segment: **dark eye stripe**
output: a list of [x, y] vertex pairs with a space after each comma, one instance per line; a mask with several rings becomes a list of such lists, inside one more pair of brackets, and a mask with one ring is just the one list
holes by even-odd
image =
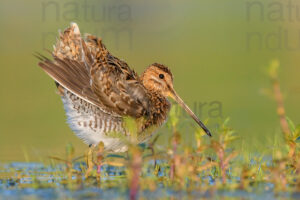
[[164, 74], [159, 74], [159, 78], [162, 79], [164, 79]]

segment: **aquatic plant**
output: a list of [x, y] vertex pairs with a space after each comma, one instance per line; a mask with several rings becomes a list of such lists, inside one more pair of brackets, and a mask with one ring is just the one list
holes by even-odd
[[[230, 126], [230, 121], [228, 117], [214, 134], [212, 139], [207, 139], [204, 132], [201, 128], [195, 128], [193, 144], [188, 145], [182, 141], [184, 132], [179, 128], [181, 123], [185, 123], [181, 118], [181, 114], [176, 106], [172, 106], [167, 127], [171, 134], [168, 143], [162, 147], [156, 144], [159, 134], [152, 139], [147, 145], [137, 145], [137, 124], [130, 118], [125, 120], [126, 126], [131, 135], [131, 139], [126, 139], [119, 134], [112, 133], [128, 144], [128, 153], [118, 154], [110, 154], [104, 151], [104, 146], [101, 141], [97, 146], [87, 148], [87, 152], [80, 157], [74, 158], [75, 149], [70, 143], [66, 147], [66, 158], [60, 158], [56, 156], [50, 156], [51, 165], [29, 163], [20, 167], [15, 163], [0, 165], [0, 198], [2, 190], [21, 190], [25, 188], [32, 188], [36, 190], [44, 188], [61, 189], [74, 192], [79, 191], [90, 191], [84, 195], [100, 196], [113, 191], [110, 195], [121, 194], [117, 197], [133, 199], [139, 199], [150, 195], [154, 198], [174, 197], [180, 193], [188, 197], [213, 197], [223, 191], [239, 192], [243, 190], [242, 196], [255, 192], [271, 192], [277, 195], [297, 194], [300, 190], [300, 153], [299, 148], [300, 126], [296, 126], [286, 115], [283, 96], [280, 89], [280, 84], [278, 76], [279, 62], [274, 60], [269, 67], [269, 75], [272, 85], [274, 99], [277, 103], [277, 111], [283, 139], [280, 148], [275, 148], [272, 155], [255, 152], [250, 155], [237, 149], [233, 143], [240, 140], [239, 136]], [[89, 188], [96, 188], [97, 190], [91, 192]]]

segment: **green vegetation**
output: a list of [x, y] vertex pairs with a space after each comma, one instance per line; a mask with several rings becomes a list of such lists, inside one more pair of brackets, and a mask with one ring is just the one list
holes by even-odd
[[[300, 120], [299, 53], [299, 21], [295, 17], [300, 4], [296, 1], [265, 0], [227, 1], [172, 0], [130, 1], [96, 0], [83, 1], [77, 0], [44, 0], [40, 1], [28, 0], [0, 0], [0, 25], [1, 29], [0, 46], [0, 108], [0, 199], [14, 198], [21, 199], [18, 195], [26, 194], [23, 199], [48, 198], [67, 199], [79, 199], [94, 198], [105, 199], [135, 197], [138, 190], [140, 197], [145, 199], [166, 198], [190, 199], [194, 197], [221, 198], [248, 197], [254, 199], [265, 199], [297, 197], [299, 190], [299, 125]], [[60, 97], [55, 94], [55, 84], [37, 65], [37, 60], [31, 55], [35, 52], [44, 53], [44, 49], [51, 50], [57, 36], [57, 30], [66, 28], [72, 21], [78, 23], [82, 32], [90, 33], [102, 37], [108, 49], [116, 56], [123, 59], [140, 74], [150, 63], [159, 62], [170, 67], [174, 76], [174, 88], [197, 115], [212, 131], [214, 138], [210, 139], [199, 129], [194, 129], [195, 123], [187, 118], [174, 107], [166, 124], [160, 128], [148, 146], [135, 147], [134, 140], [127, 141], [131, 147], [128, 154], [113, 155], [102, 152], [101, 145], [90, 150], [72, 132], [68, 126]], [[278, 61], [272, 62], [267, 78], [264, 72], [269, 61], [274, 58], [280, 60], [280, 70]], [[115, 137], [121, 136], [114, 132]], [[289, 6], [293, 7], [289, 13]]]
[[[40, 1], [2, 0], [0, 4], [0, 27], [2, 28], [0, 40], [0, 72], [3, 76], [0, 80], [1, 95], [0, 102], [0, 162], [28, 161], [37, 161], [50, 155], [63, 156], [65, 145], [70, 142], [76, 147], [75, 156], [80, 156], [87, 147], [73, 133], [66, 123], [66, 117], [60, 97], [55, 92], [56, 88], [53, 82], [37, 65], [38, 60], [32, 54], [36, 52], [45, 53], [44, 49], [51, 50], [58, 34], [58, 29], [62, 30], [73, 21], [78, 23], [82, 32], [90, 33], [102, 37], [108, 49], [116, 56], [124, 60], [140, 74], [150, 64], [156, 62], [168, 65], [174, 76], [174, 86], [177, 92], [201, 120], [209, 118], [208, 125], [212, 132], [217, 132], [218, 128], [226, 118], [230, 116], [230, 124], [241, 138], [235, 144], [239, 152], [250, 152], [271, 153], [273, 146], [282, 143], [280, 127], [275, 114], [275, 102], [260, 94], [260, 89], [270, 83], [263, 73], [270, 59], [279, 58], [282, 66], [280, 74], [281, 85], [284, 90], [285, 106], [289, 117], [296, 122], [300, 122], [299, 109], [300, 89], [298, 80], [300, 71], [298, 62], [299, 52], [294, 48], [298, 46], [298, 21], [292, 22], [285, 20], [269, 20], [270, 15], [276, 17], [281, 10], [269, 5], [286, 6], [289, 2], [264, 0], [235, 2], [235, 0], [220, 1], [214, 0], [209, 1], [189, 0], [185, 1], [175, 0], [160, 1], [156, 0], [143, 3], [139, 0], [123, 1], [99, 0], [82, 1], [78, 0], [44, 0]], [[182, 143], [191, 143], [194, 139], [193, 122], [182, 118], [176, 129], [182, 134]], [[161, 127], [157, 144], [163, 146], [170, 137], [170, 131], [165, 127]], [[279, 36], [282, 43], [282, 49], [276, 50]], [[261, 21], [261, 15], [266, 16]], [[27, 158], [23, 158], [26, 151]], [[276, 34], [281, 30], [281, 34]]]
[[[126, 119], [127, 128], [133, 133], [131, 139], [127, 141], [129, 148], [128, 153], [116, 155], [106, 153], [102, 142], [96, 147], [89, 148], [84, 156], [74, 158], [75, 148], [70, 144], [66, 145], [66, 158], [50, 157], [52, 170], [40, 173], [44, 170], [33, 172], [23, 171], [16, 168], [1, 169], [0, 176], [2, 188], [11, 189], [15, 188], [19, 189], [30, 188], [38, 189], [53, 188], [63, 188], [70, 191], [79, 191], [89, 188], [97, 188], [104, 192], [113, 189], [125, 195], [117, 197], [134, 199], [146, 197], [145, 191], [159, 192], [157, 198], [165, 198], [177, 195], [173, 193], [179, 192], [184, 193], [185, 197], [200, 197], [207, 193], [209, 197], [218, 197], [221, 191], [231, 192], [235, 191], [246, 192], [245, 196], [250, 193], [258, 193], [271, 192], [275, 195], [281, 196], [300, 192], [300, 151], [298, 140], [300, 136], [300, 126], [295, 126], [291, 120], [286, 117], [277, 74], [279, 63], [273, 60], [270, 67], [269, 74], [272, 81], [274, 98], [278, 105], [277, 109], [284, 138], [279, 146], [273, 149], [272, 155], [255, 154], [249, 155], [236, 149], [232, 143], [240, 140], [238, 136], [230, 126], [230, 119], [226, 119], [211, 139], [206, 137], [202, 129], [198, 128], [193, 135], [195, 145], [187, 145], [182, 142], [182, 133], [176, 129], [181, 122], [179, 115], [175, 106], [171, 110], [168, 122], [168, 131], [173, 132], [165, 149], [159, 149], [156, 145], [157, 137], [145, 147], [136, 145], [136, 125], [132, 119]], [[163, 191], [173, 191], [167, 195]]]

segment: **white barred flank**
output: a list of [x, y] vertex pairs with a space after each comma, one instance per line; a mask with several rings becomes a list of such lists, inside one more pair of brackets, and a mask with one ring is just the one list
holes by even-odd
[[65, 89], [65, 93], [62, 97], [62, 99], [67, 117], [67, 121], [70, 127], [74, 133], [88, 145], [97, 145], [101, 141], [103, 142], [106, 150], [114, 152], [123, 152], [127, 150], [127, 146], [118, 138], [113, 138], [107, 135], [111, 132], [116, 132], [126, 134], [122, 126], [122, 118], [118, 118], [110, 115], [104, 112], [99, 108], [83, 100]]

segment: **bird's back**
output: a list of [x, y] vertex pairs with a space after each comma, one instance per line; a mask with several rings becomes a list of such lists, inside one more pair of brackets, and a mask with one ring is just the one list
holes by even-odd
[[[77, 25], [73, 24], [62, 33], [61, 33], [52, 53], [54, 61], [48, 59], [40, 55], [41, 62], [39, 64], [47, 74], [55, 80], [57, 87], [62, 99], [70, 127], [75, 133], [79, 137], [87, 144], [97, 144], [102, 140], [106, 149], [112, 151], [125, 151], [126, 147], [120, 139], [111, 136], [110, 134], [116, 132], [124, 135], [128, 135], [125, 130], [123, 122], [123, 116], [129, 116], [138, 119], [148, 117], [151, 109], [151, 99], [147, 91], [140, 82], [139, 78], [135, 72], [129, 68], [125, 62], [111, 55], [102, 43], [101, 39], [91, 35], [82, 38]], [[140, 142], [148, 138], [143, 137]]]
[[[126, 145], [119, 139], [110, 137], [110, 134], [114, 133], [121, 133], [126, 134], [123, 124], [121, 116], [106, 108], [94, 93], [91, 88], [91, 77], [90, 79], [91, 67], [94, 59], [98, 56], [104, 57], [106, 52], [103, 51], [103, 46], [96, 46], [99, 39], [91, 35], [86, 36], [85, 40], [83, 42], [78, 27], [76, 24], [72, 24], [71, 27], [67, 28], [61, 35], [54, 48], [53, 55], [59, 59], [64, 60], [68, 59], [68, 62], [77, 61], [79, 62], [77, 63], [73, 62], [73, 66], [69, 66], [69, 70], [68, 73], [72, 73], [72, 68], [79, 68], [79, 73], [75, 73], [70, 79], [80, 85], [74, 89], [84, 95], [79, 97], [73, 90], [75, 87], [71, 86], [72, 90], [57, 83], [57, 86], [62, 99], [67, 117], [67, 122], [74, 133], [88, 145], [95, 145], [102, 141], [105, 145], [106, 150], [115, 152], [124, 151], [126, 150]], [[91, 54], [85, 54], [88, 50]], [[78, 63], [85, 63], [83, 66]]]

